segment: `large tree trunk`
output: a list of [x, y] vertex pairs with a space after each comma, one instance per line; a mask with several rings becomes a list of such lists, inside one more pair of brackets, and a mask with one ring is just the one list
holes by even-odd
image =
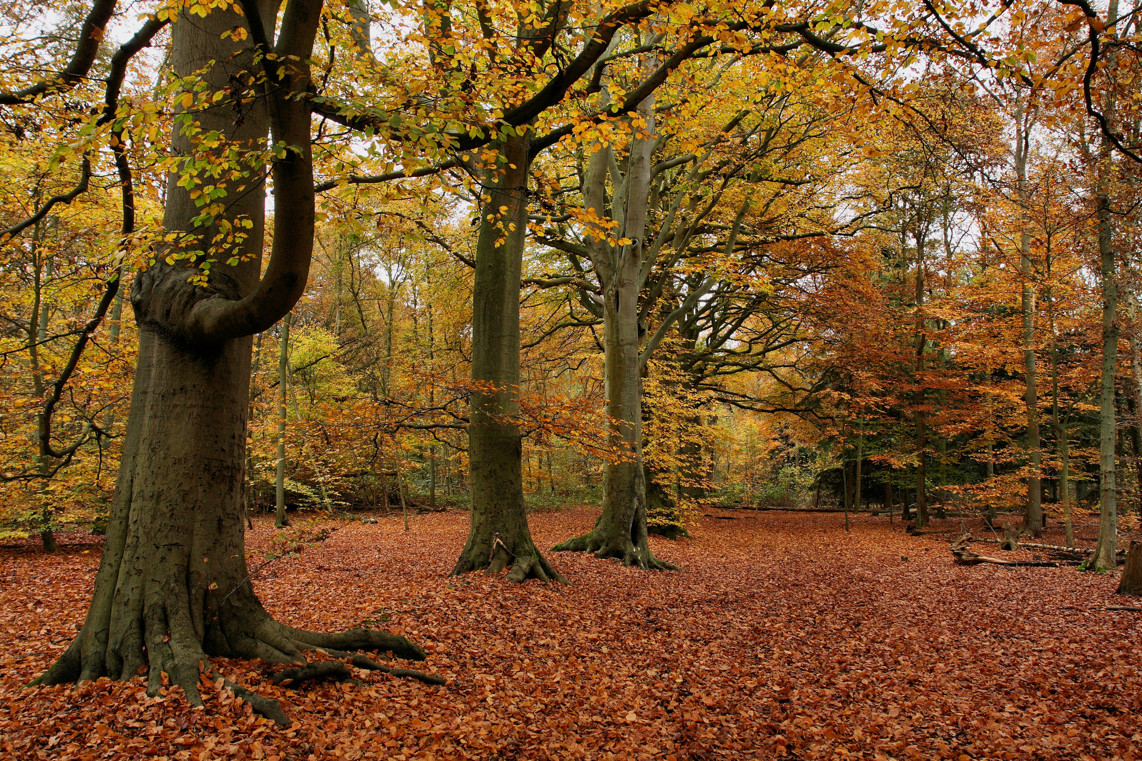
[[604, 497], [602, 513], [591, 533], [564, 542], [554, 547], [558, 551], [589, 551], [601, 558], [616, 558], [626, 565], [649, 569], [665, 570], [674, 567], [654, 557], [648, 546], [647, 511], [647, 487], [642, 458], [640, 347], [638, 332], [638, 272], [641, 259], [631, 250], [604, 294], [604, 334], [607, 412], [609, 420], [608, 440], [615, 457], [606, 463], [604, 475]]
[[[655, 144], [653, 98], [647, 98], [638, 106], [645, 134], [633, 137], [626, 176], [616, 176], [611, 218], [618, 223], [619, 242], [612, 244], [597, 236], [589, 249], [603, 288], [604, 345], [609, 447], [613, 456], [605, 465], [603, 510], [591, 533], [557, 544], [556, 551], [589, 551], [601, 558], [616, 558], [626, 565], [662, 570], [674, 567], [654, 557], [649, 548], [647, 522], [647, 487], [642, 455], [641, 344], [639, 333], [639, 299], [643, 276], [641, 272], [648, 205], [650, 200], [651, 156]], [[604, 219], [604, 189], [607, 172], [612, 171], [613, 147], [599, 146], [592, 157], [583, 192], [589, 208]]]
[[474, 291], [472, 367], [473, 388], [470, 401], [469, 452], [472, 507], [468, 540], [453, 570], [453, 575], [485, 568], [495, 573], [511, 566], [508, 578], [518, 582], [530, 578], [562, 580], [535, 546], [528, 527], [524, 504], [522, 472], [522, 440], [519, 426], [520, 340], [520, 314], [519, 299], [527, 215], [527, 185], [529, 170], [529, 137], [510, 136], [497, 145], [502, 162], [488, 169], [485, 185], [487, 200], [482, 207], [476, 257]]
[[[280, 76], [281, 92], [255, 99], [238, 120], [232, 102], [195, 110], [195, 128], [218, 129], [240, 151], [264, 145], [267, 122], [272, 114], [275, 137], [299, 148], [274, 162], [274, 177], [278, 218], [273, 253], [265, 275], [260, 278], [265, 194], [260, 178], [235, 180], [226, 188], [225, 223], [247, 232], [246, 238], [213, 253], [206, 283], [190, 281], [200, 261], [167, 263], [165, 256], [135, 279], [132, 301], [141, 337], [120, 473], [92, 601], [82, 628], [65, 653], [39, 680], [47, 684], [103, 677], [126, 679], [148, 670], [148, 692], [157, 693], [164, 673], [199, 705], [198, 676], [208, 656], [260, 658], [272, 663], [302, 662], [302, 649], [384, 648], [417, 659], [424, 653], [403, 638], [376, 632], [323, 635], [296, 630], [272, 620], [253, 592], [245, 558], [243, 530], [243, 493], [252, 335], [285, 315], [304, 289], [312, 243], [313, 197], [308, 105], [283, 93], [305, 91], [309, 70], [299, 64]], [[240, 48], [223, 33], [246, 22], [235, 12], [212, 11], [203, 19], [184, 13], [174, 27], [172, 61], [180, 76], [204, 68], [213, 90], [227, 92], [245, 68], [253, 74], [250, 48]], [[205, 250], [221, 228], [195, 229], [191, 219], [202, 213], [176, 171], [169, 180], [164, 228], [182, 232], [189, 249]], [[320, 11], [320, 2], [292, 2], [284, 14], [281, 54], [308, 58]], [[265, 29], [273, 29], [278, 3], [267, 0], [256, 6]], [[182, 156], [199, 149], [185, 130], [175, 134], [174, 149]]]
[[[1111, 147], [1105, 136], [1101, 142], [1095, 191], [1098, 248], [1100, 256], [1100, 282], [1102, 294], [1102, 356], [1099, 421], [1100, 443], [1100, 515], [1098, 541], [1087, 566], [1091, 570], [1112, 570], [1116, 568], [1117, 534], [1116, 477], [1116, 376], [1119, 332], [1117, 320], [1118, 290], [1114, 244], [1114, 226], [1109, 187], [1113, 168]], [[1114, 119], [1115, 103], [1113, 91], [1108, 91], [1103, 107], [1107, 120]], [[1118, 1], [1110, 0], [1107, 17], [1108, 25], [1117, 21]], [[1116, 54], [1112, 49], [1107, 58], [1107, 74], [1111, 75], [1116, 66]]]

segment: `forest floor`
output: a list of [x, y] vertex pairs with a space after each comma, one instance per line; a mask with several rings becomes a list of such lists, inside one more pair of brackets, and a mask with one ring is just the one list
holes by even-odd
[[[683, 567], [678, 573], [646, 573], [580, 555], [557, 554], [552, 560], [571, 585], [511, 584], [501, 576], [447, 577], [468, 531], [466, 514], [453, 512], [414, 516], [406, 534], [399, 516], [381, 516], [377, 523], [316, 521], [280, 533], [260, 519], [248, 539], [251, 568], [286, 550], [302, 550], [272, 562], [255, 575], [255, 589], [270, 611], [292, 625], [329, 630], [370, 622], [411, 637], [430, 653], [420, 668], [450, 680], [444, 688], [359, 671], [363, 684], [311, 684], [296, 692], [270, 684], [268, 667], [249, 662], [221, 662], [226, 677], [281, 700], [294, 725], [285, 730], [255, 715], [227, 691], [204, 683], [205, 710], [192, 709], [177, 695], [147, 699], [142, 681], [24, 689], [64, 648], [84, 615], [100, 549], [90, 537], [51, 557], [30, 549], [0, 549], [0, 759], [743, 759], [798, 758], [1106, 759], [1142, 758], [1142, 613], [1106, 609], [1142, 603], [1114, 596], [1116, 575], [1079, 574], [1074, 568], [955, 567], [947, 542], [958, 533], [958, 520], [941, 523], [948, 535], [909, 536], [883, 518], [857, 516], [846, 534], [842, 515], [714, 510], [727, 520], [704, 516], [688, 541], [651, 540], [657, 555]], [[578, 508], [531, 515], [532, 532], [541, 548], [590, 528], [597, 511]], [[980, 544], [976, 551], [995, 556], [997, 546]]]

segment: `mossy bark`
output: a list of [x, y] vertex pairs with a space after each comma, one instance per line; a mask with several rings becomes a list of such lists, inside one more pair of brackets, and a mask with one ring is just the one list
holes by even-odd
[[[228, 142], [214, 149], [239, 155], [264, 145], [267, 122], [274, 122], [274, 137], [299, 148], [274, 162], [273, 172], [278, 216], [271, 262], [260, 275], [265, 195], [260, 172], [228, 175], [224, 223], [246, 235], [213, 253], [207, 278], [196, 262], [164, 257], [135, 278], [131, 299], [139, 329], [139, 352], [121, 465], [91, 604], [80, 632], [57, 662], [37, 681], [46, 684], [148, 674], [148, 692], [157, 693], [165, 675], [199, 705], [198, 679], [210, 656], [259, 658], [271, 663], [301, 662], [303, 650], [315, 648], [376, 648], [419, 659], [424, 652], [400, 636], [364, 631], [330, 635], [300, 631], [274, 621], [253, 594], [244, 548], [244, 479], [252, 336], [286, 314], [304, 288], [312, 248], [313, 194], [308, 105], [295, 95], [308, 88], [308, 69], [298, 64], [278, 77], [280, 90], [200, 109], [172, 141], [177, 155], [191, 157], [198, 151], [190, 132], [217, 130]], [[255, 72], [251, 47], [230, 40], [224, 32], [247, 23], [237, 12], [214, 10], [203, 19], [182, 13], [173, 30], [172, 59], [177, 76], [205, 70], [207, 85], [224, 94]], [[177, 172], [169, 180], [163, 226], [205, 252], [221, 227], [199, 228], [191, 220], [202, 212]], [[292, 2], [282, 16], [282, 58], [307, 60], [320, 14], [320, 2]], [[256, 5], [263, 29], [273, 29], [278, 3], [266, 0]], [[251, 698], [253, 704], [267, 710], [273, 701]]]
[[453, 570], [454, 575], [481, 569], [497, 572], [510, 567], [509, 579], [563, 580], [535, 546], [528, 527], [523, 496], [522, 441], [519, 423], [520, 344], [519, 299], [527, 215], [527, 194], [529, 138], [525, 135], [508, 137], [497, 145], [500, 163], [488, 169], [477, 245], [474, 293], [472, 367], [473, 388], [470, 399], [469, 454], [472, 507], [468, 539]]

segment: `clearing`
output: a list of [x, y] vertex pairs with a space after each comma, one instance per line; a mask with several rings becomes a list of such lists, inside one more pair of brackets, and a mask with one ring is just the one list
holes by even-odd
[[[283, 731], [225, 691], [205, 685], [206, 710], [193, 710], [178, 698], [145, 698], [143, 681], [27, 689], [21, 686], [46, 668], [69, 641], [89, 599], [100, 547], [90, 539], [64, 536], [65, 551], [50, 557], [29, 549], [0, 549], [0, 756], [7, 759], [342, 759], [548, 759], [989, 758], [1081, 759], [1138, 758], [1142, 752], [1142, 613], [1105, 609], [1133, 603], [1113, 594], [1117, 578], [1061, 568], [957, 567], [947, 547], [959, 522], [936, 522], [948, 533], [910, 537], [884, 519], [858, 515], [846, 535], [842, 515], [719, 510], [730, 521], [705, 516], [689, 541], [651, 540], [655, 554], [684, 568], [678, 573], [641, 572], [573, 553], [550, 556], [572, 585], [514, 584], [483, 574], [447, 578], [466, 537], [467, 515], [455, 512], [416, 516], [406, 534], [399, 516], [381, 516], [375, 524], [318, 520], [280, 533], [264, 518], [247, 537], [251, 569], [273, 554], [302, 549], [271, 562], [255, 575], [256, 592], [274, 616], [296, 626], [332, 630], [366, 622], [409, 636], [428, 650], [429, 659], [416, 667], [451, 680], [445, 688], [358, 671], [362, 684], [310, 684], [297, 691], [271, 685], [268, 666], [222, 662], [226, 676], [281, 701], [294, 725]], [[543, 548], [591, 527], [596, 509], [532, 513], [532, 533]]]

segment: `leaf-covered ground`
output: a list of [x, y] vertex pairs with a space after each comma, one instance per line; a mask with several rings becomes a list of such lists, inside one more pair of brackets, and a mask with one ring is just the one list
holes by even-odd
[[[653, 543], [655, 553], [684, 567], [678, 573], [646, 573], [572, 554], [553, 557], [572, 585], [514, 584], [482, 573], [456, 579], [446, 576], [465, 538], [467, 516], [454, 512], [415, 517], [407, 534], [398, 519], [306, 525], [283, 534], [262, 520], [248, 538], [252, 567], [300, 542], [302, 552], [273, 561], [256, 575], [256, 590], [271, 611], [289, 624], [335, 630], [368, 621], [413, 638], [430, 652], [423, 669], [449, 678], [445, 688], [360, 671], [361, 684], [315, 684], [297, 692], [271, 685], [266, 667], [247, 662], [223, 662], [225, 676], [282, 701], [295, 724], [282, 731], [221, 689], [204, 686], [205, 710], [190, 709], [178, 695], [147, 699], [142, 681], [48, 688], [23, 688], [64, 648], [85, 610], [98, 557], [98, 544], [72, 545], [55, 558], [26, 550], [0, 550], [0, 758], [312, 759], [563, 759], [970, 758], [1106, 759], [1142, 757], [1142, 613], [1106, 611], [1107, 606], [1132, 604], [1113, 594], [1116, 579], [1063, 568], [956, 567], [942, 535], [912, 537], [890, 529], [884, 518], [858, 517], [847, 535], [839, 515], [733, 512], [731, 521], [706, 516], [690, 541]], [[533, 533], [542, 547], [590, 528], [596, 512], [578, 509], [531, 516]], [[332, 532], [324, 541], [304, 542], [323, 528]]]

